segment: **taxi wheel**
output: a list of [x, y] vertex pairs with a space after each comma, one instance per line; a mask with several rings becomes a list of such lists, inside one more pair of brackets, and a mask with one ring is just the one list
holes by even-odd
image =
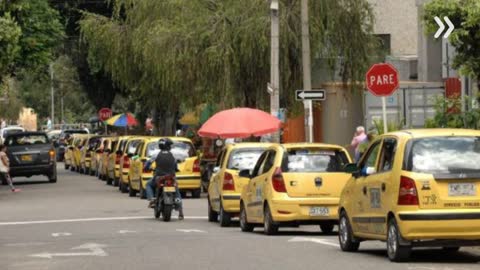
[[86, 168], [88, 169], [85, 169], [85, 173], [86, 175], [90, 175], [90, 168]]
[[129, 196], [131, 197], [135, 197], [137, 193], [138, 192], [134, 190], [131, 186], [130, 181], [128, 186], [129, 188]]
[[76, 169], [72, 166], [70, 166], [70, 171], [74, 172], [73, 171]]
[[224, 206], [220, 205], [220, 211], [219, 218], [220, 226], [223, 227], [229, 227], [231, 223], [231, 214], [227, 212], [225, 212], [223, 207]]
[[69, 169], [69, 165], [68, 164], [64, 164], [64, 169], [67, 170]]
[[351, 252], [359, 250], [360, 242], [354, 238], [352, 230], [347, 214], [343, 211], [341, 212], [339, 223], [339, 241], [342, 251]]
[[249, 223], [248, 222], [246, 210], [243, 203], [241, 203], [240, 207], [240, 225], [242, 232], [253, 232], [254, 228], [253, 224]]
[[114, 178], [113, 182], [113, 186], [117, 187], [118, 185], [119, 187], [119, 179], [118, 178]]
[[321, 224], [320, 227], [323, 233], [326, 234], [330, 234], [332, 233], [334, 228], [334, 224], [332, 223], [324, 223], [326, 224]]
[[192, 197], [195, 198], [200, 198], [201, 196], [201, 188], [197, 189], [192, 191]]
[[278, 231], [279, 227], [278, 225], [274, 223], [269, 206], [267, 205], [266, 204], [264, 211], [264, 234], [269, 235], [275, 235]]
[[106, 176], [106, 185], [112, 185], [112, 179], [110, 177]]
[[119, 184], [119, 188], [121, 192], [122, 193], [126, 193], [128, 192], [128, 188], [126, 184], [122, 181], [121, 180]]
[[400, 245], [400, 240], [401, 236], [397, 225], [395, 219], [392, 218], [388, 223], [387, 240], [387, 253], [390, 260], [394, 262], [401, 262], [405, 261], [410, 257], [411, 251], [411, 246], [404, 246]]
[[211, 222], [217, 222], [218, 220], [218, 213], [213, 210], [210, 202], [210, 199], [208, 199], [208, 221]]

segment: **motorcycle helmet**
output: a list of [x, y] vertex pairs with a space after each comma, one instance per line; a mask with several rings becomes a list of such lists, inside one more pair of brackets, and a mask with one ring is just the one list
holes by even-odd
[[169, 151], [171, 149], [171, 145], [174, 143], [169, 139], [167, 138], [163, 138], [159, 140], [159, 149], [163, 151]]

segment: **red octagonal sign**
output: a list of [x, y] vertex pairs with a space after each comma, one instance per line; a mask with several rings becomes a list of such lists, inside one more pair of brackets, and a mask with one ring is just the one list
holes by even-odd
[[380, 97], [384, 97], [392, 95], [399, 86], [398, 71], [391, 64], [385, 63], [379, 64], [374, 64], [369, 70], [366, 74], [366, 82], [367, 88], [370, 92], [376, 96]]
[[100, 121], [105, 121], [112, 117], [112, 110], [109, 108], [103, 108], [99, 110], [98, 115]]

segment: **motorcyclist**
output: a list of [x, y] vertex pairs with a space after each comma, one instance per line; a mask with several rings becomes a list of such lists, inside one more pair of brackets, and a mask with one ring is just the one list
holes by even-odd
[[[156, 167], [153, 178], [149, 180], [146, 186], [146, 195], [149, 202], [149, 206], [150, 208], [154, 207], [155, 200], [156, 182], [156, 178], [160, 176], [175, 175], [178, 170], [177, 165], [176, 159], [170, 151], [173, 143], [170, 139], [163, 139], [163, 138], [159, 140], [159, 147], [160, 151], [157, 156], [152, 158], [146, 162], [145, 167], [149, 169], [152, 163], [154, 162], [156, 163]], [[177, 183], [176, 186], [176, 201], [178, 208], [179, 214], [179, 218], [181, 221], [184, 217], [183, 213], [183, 209], [181, 197]]]

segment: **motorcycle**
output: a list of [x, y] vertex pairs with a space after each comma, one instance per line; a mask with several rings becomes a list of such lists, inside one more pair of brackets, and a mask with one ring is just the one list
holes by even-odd
[[169, 175], [167, 176], [157, 177], [156, 182], [157, 189], [155, 202], [154, 203], [154, 215], [157, 220], [161, 215], [163, 220], [163, 221], [167, 222], [171, 220], [172, 210], [177, 210], [178, 206], [176, 203], [176, 181], [174, 175]]

